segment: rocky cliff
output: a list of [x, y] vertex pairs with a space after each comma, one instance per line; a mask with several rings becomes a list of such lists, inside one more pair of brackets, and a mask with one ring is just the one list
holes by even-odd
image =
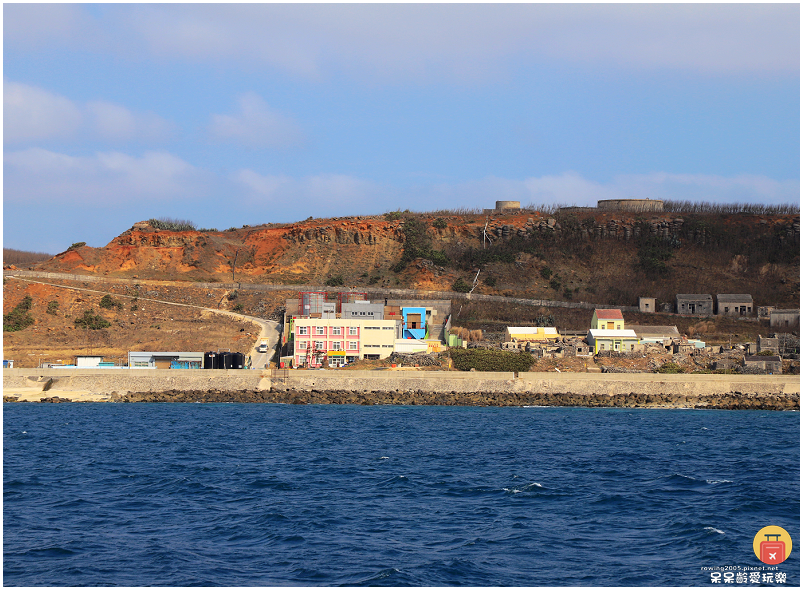
[[[650, 295], [669, 302], [677, 292], [751, 292], [761, 305], [796, 302], [800, 285], [800, 217], [781, 215], [682, 215], [666, 213], [638, 214], [587, 209], [563, 209], [553, 215], [530, 211], [487, 215], [426, 214], [394, 213], [382, 216], [316, 219], [290, 224], [272, 224], [219, 231], [168, 231], [140, 221], [102, 248], [78, 246], [38, 265], [36, 269], [127, 277], [199, 281], [328, 284], [365, 288], [388, 285], [447, 291], [460, 278], [470, 285], [479, 268], [481, 273], [476, 292], [548, 298], [571, 298], [615, 304], [635, 304], [639, 295]], [[411, 247], [415, 255], [398, 266]]]

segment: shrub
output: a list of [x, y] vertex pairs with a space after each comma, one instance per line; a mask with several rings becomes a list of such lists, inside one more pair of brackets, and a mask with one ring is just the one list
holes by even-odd
[[95, 314], [92, 309], [84, 311], [83, 317], [79, 318], [74, 321], [76, 327], [84, 329], [89, 329], [96, 330], [110, 327], [111, 323], [98, 314]]
[[405, 242], [401, 259], [391, 268], [395, 272], [402, 272], [410, 262], [417, 258], [423, 258], [431, 261], [439, 265], [445, 265], [449, 263], [449, 257], [442, 251], [434, 250], [431, 245], [431, 239], [427, 232], [427, 226], [424, 222], [412, 217], [406, 217], [404, 222], [403, 231], [405, 235]]
[[46, 310], [48, 314], [52, 315], [56, 315], [59, 305], [58, 301], [53, 300], [48, 302], [47, 310]]
[[544, 268], [540, 270], [540, 276], [546, 280], [550, 278], [553, 274], [553, 272], [549, 267], [545, 266]]
[[100, 301], [99, 306], [105, 309], [110, 309], [115, 308], [117, 304], [115, 300], [107, 293]]
[[521, 372], [529, 370], [534, 361], [532, 354], [522, 351], [503, 351], [479, 349], [466, 349], [450, 348], [449, 353], [455, 368], [462, 371], [468, 371], [473, 368], [477, 371], [506, 371]]
[[384, 214], [384, 218], [388, 221], [394, 221], [398, 220], [402, 218], [402, 212], [398, 210], [396, 211], [388, 212]]
[[676, 363], [672, 362], [666, 362], [656, 369], [655, 370], [656, 373], [673, 374], [684, 373], [684, 369]]
[[130, 307], [130, 311], [133, 312], [138, 310], [138, 305], [136, 304], [132, 304]]
[[561, 283], [558, 277], [558, 275], [555, 276], [557, 277], [552, 278], [549, 283], [551, 288], [552, 288], [557, 291], [561, 288]]
[[668, 275], [670, 270], [665, 263], [672, 258], [674, 250], [680, 247], [680, 242], [675, 238], [664, 238], [653, 236], [648, 236], [640, 245], [638, 251], [638, 266], [650, 278], [654, 278]]
[[32, 307], [33, 301], [30, 295], [26, 295], [19, 304], [13, 308], [11, 312], [3, 315], [3, 330], [6, 332], [13, 332], [22, 330], [28, 327], [34, 323], [34, 319], [29, 312]]
[[238, 290], [234, 290], [227, 295], [227, 297], [229, 301], [233, 301], [237, 299], [238, 297]]
[[344, 285], [344, 280], [342, 275], [338, 275], [330, 277], [326, 280], [326, 286], [340, 286]]
[[452, 290], [456, 292], [465, 293], [469, 292], [472, 288], [471, 285], [466, 282], [463, 278], [459, 277], [452, 285]]
[[440, 218], [437, 218], [432, 224], [433, 227], [437, 229], [443, 230], [447, 228], [447, 223], [444, 219]]
[[565, 288], [563, 292], [564, 299], [571, 300], [573, 296], [573, 290], [569, 288]]
[[777, 356], [777, 353], [770, 351], [761, 351], [756, 354], [756, 356]]
[[493, 276], [489, 276], [484, 280], [484, 284], [490, 287], [495, 287], [497, 283], [497, 279]]
[[156, 230], [179, 231], [195, 231], [195, 224], [188, 220], [183, 220], [163, 217], [158, 219], [152, 219], [148, 220], [149, 225]]
[[84, 246], [86, 245], [86, 242], [76, 242], [71, 245], [68, 249], [68, 251], [71, 251]]
[[372, 285], [378, 283], [380, 279], [380, 277], [378, 276], [373, 276], [369, 278], [368, 284]]
[[235, 312], [242, 312], [244, 309], [244, 307], [242, 303], [238, 303], [234, 305], [232, 309]]

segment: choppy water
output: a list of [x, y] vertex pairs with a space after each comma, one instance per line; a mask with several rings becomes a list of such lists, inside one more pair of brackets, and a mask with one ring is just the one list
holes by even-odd
[[794, 535], [797, 548], [779, 569], [787, 574], [787, 585], [800, 585], [800, 413], [608, 409], [306, 406], [237, 404], [4, 404], [4, 585], [526, 585], [711, 585], [704, 567], [761, 565], [751, 550], [754, 534], [765, 525], [779, 525]]

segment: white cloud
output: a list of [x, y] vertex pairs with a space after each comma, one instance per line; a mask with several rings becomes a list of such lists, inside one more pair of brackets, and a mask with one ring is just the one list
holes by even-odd
[[71, 101], [65, 97], [38, 88], [15, 82], [4, 80], [4, 142], [12, 143], [73, 136], [79, 129], [83, 121], [81, 110]]
[[209, 131], [212, 138], [221, 141], [231, 141], [251, 147], [265, 147], [274, 148], [298, 145], [304, 140], [303, 134], [298, 125], [290, 118], [273, 109], [260, 97], [251, 92], [243, 95], [239, 100], [239, 112], [233, 115], [212, 115]]
[[296, 219], [304, 218], [308, 215], [318, 216], [329, 216], [352, 215], [381, 212], [396, 208], [398, 190], [393, 187], [378, 184], [371, 181], [348, 175], [338, 174], [324, 174], [298, 178], [281, 175], [263, 175], [245, 168], [232, 175], [231, 180], [244, 191], [243, 199], [251, 206], [262, 205], [272, 211], [294, 212]]
[[[122, 4], [105, 8], [99, 17], [67, 10], [64, 23], [47, 15], [51, 5], [6, 8], [6, 43], [27, 43], [25, 35], [12, 34], [18, 25], [40, 44], [48, 40], [97, 49], [102, 38], [103, 50], [134, 57], [146, 52], [164, 59], [212, 63], [234, 62], [240, 67], [263, 64], [308, 79], [345, 71], [358, 78], [389, 80], [486, 80], [513, 67], [528, 63], [549, 63], [633, 69], [668, 69], [706, 73], [800, 73], [800, 5], [791, 4], [408, 4]], [[31, 15], [32, 11], [41, 17], [41, 27]]]
[[145, 140], [158, 141], [166, 139], [172, 130], [172, 125], [164, 119], [152, 113], [135, 113], [120, 105], [105, 101], [92, 101], [85, 104], [77, 103], [65, 97], [34, 86], [5, 80], [4, 85], [4, 143], [11, 144], [54, 139], [73, 139], [98, 138], [117, 142]]
[[4, 199], [16, 203], [42, 203], [59, 204], [64, 207], [131, 204], [160, 199], [184, 199], [203, 194], [207, 175], [174, 155], [164, 152], [145, 152], [140, 158], [117, 152], [103, 152], [88, 156], [73, 156], [32, 147], [21, 151], [6, 153], [4, 157]]
[[166, 139], [170, 134], [172, 127], [167, 121], [153, 113], [134, 113], [126, 108], [116, 104], [104, 101], [93, 101], [87, 103], [85, 109], [91, 125], [91, 130], [97, 135], [102, 138], [114, 141], [145, 140], [152, 140], [157, 141]]

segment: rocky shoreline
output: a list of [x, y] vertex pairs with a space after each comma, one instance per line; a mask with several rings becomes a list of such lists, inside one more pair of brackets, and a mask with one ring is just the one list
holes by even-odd
[[150, 402], [251, 403], [312, 404], [478, 406], [515, 407], [524, 406], [660, 408], [685, 408], [742, 410], [800, 410], [800, 394], [792, 393], [786, 394], [742, 393], [673, 396], [660, 394], [632, 393], [611, 395], [540, 392], [483, 393], [406, 391], [370, 391], [271, 389], [267, 391], [251, 390], [232, 391], [210, 390], [170, 390], [159, 392], [133, 392], [118, 397], [115, 401], [127, 403]]

